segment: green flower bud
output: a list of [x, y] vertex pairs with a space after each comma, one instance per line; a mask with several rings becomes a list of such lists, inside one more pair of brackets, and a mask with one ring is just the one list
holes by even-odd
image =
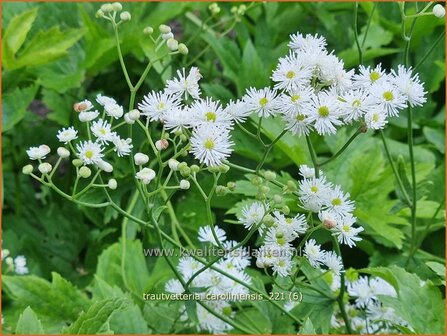
[[180, 54], [185, 55], [186, 55], [190, 52], [189, 51], [185, 44], [181, 43], [178, 46], [178, 50]]
[[181, 162], [179, 163], [178, 164], [177, 169], [179, 169], [179, 170], [183, 168], [188, 167], [188, 166], [186, 162]]
[[179, 185], [181, 189], [186, 190], [190, 188], [190, 182], [184, 179], [181, 180]]
[[180, 137], [179, 136], [181, 142], [183, 142], [187, 141], [187, 136], [183, 134], [181, 134]]
[[209, 172], [213, 173], [217, 173], [221, 171], [220, 170], [219, 166], [210, 166], [207, 168]]
[[113, 5], [110, 3], [105, 3], [107, 4], [103, 4], [100, 8], [101, 11], [105, 13], [109, 13], [113, 11], [114, 9], [113, 10]]
[[115, 190], [117, 187], [117, 181], [114, 179], [110, 179], [108, 182], [108, 186], [111, 190]]
[[120, 15], [120, 19], [123, 21], [130, 21], [131, 19], [131, 14], [127, 11], [123, 12]]
[[91, 172], [90, 168], [89, 168], [86, 166], [82, 166], [79, 170], [79, 176], [83, 178], [87, 178], [91, 176]]
[[177, 51], [179, 46], [179, 45], [178, 41], [173, 38], [169, 38], [171, 39], [168, 39], [166, 43], [169, 50], [170, 49], [172, 51]]
[[149, 27], [145, 27], [143, 31], [143, 33], [147, 35], [151, 35], [153, 33], [154, 29], [152, 27], [148, 26]]
[[171, 28], [169, 26], [162, 24], [159, 27], [159, 29], [160, 33], [165, 34], [169, 33], [171, 32]]
[[96, 12], [95, 16], [98, 18], [101, 18], [105, 16], [104, 12], [100, 9]]
[[33, 166], [31, 164], [27, 164], [29, 165], [26, 165], [22, 168], [22, 172], [23, 174], [28, 175], [32, 173], [33, 171]]
[[288, 215], [290, 212], [290, 208], [286, 205], [285, 205], [281, 208], [281, 212], [286, 215]]
[[116, 11], [121, 11], [123, 8], [121, 4], [122, 3], [117, 2], [113, 2], [115, 3], [112, 3], [113, 10]]
[[256, 196], [256, 199], [262, 201], [266, 199], [266, 194], [262, 193], [263, 192], [258, 192]]
[[267, 180], [272, 181], [276, 179], [276, 174], [274, 172], [270, 171], [266, 171], [264, 174], [264, 176]]
[[297, 187], [294, 181], [290, 180], [289, 179], [286, 183], [286, 185], [289, 191], [290, 190], [292, 192], [293, 192], [297, 190]]
[[180, 169], [180, 174], [184, 177], [189, 177], [191, 173], [191, 169], [188, 167], [184, 167]]
[[227, 183], [227, 187], [230, 191], [234, 191], [236, 188], [236, 183], [231, 181]]
[[195, 165], [192, 165], [190, 166], [192, 174], [193, 173], [198, 173], [200, 171], [200, 167], [199, 166], [194, 164]]
[[73, 161], [72, 159], [72, 163], [75, 167], [79, 167], [83, 165], [83, 161], [79, 159], [74, 159]]
[[274, 225], [274, 218], [269, 214], [265, 216], [264, 215], [263, 222], [266, 226], [271, 227]]
[[221, 185], [217, 185], [219, 186], [216, 186], [216, 195], [219, 196], [225, 196], [229, 191], [227, 187]]
[[284, 200], [282, 196], [278, 194], [275, 194], [273, 197], [273, 199], [274, 203], [279, 204], [281, 204]]
[[229, 171], [230, 167], [228, 165], [222, 164], [218, 166], [219, 168], [219, 172], [222, 173], [227, 173]]
[[271, 189], [267, 186], [261, 186], [260, 188], [259, 186], [259, 191], [265, 194], [267, 194], [270, 190]]
[[253, 176], [251, 180], [251, 183], [256, 186], [260, 186], [258, 185], [262, 184], [263, 181], [261, 177], [257, 176]]
[[52, 168], [51, 164], [45, 162], [40, 164], [39, 163], [38, 170], [43, 174], [47, 174], [51, 172]]

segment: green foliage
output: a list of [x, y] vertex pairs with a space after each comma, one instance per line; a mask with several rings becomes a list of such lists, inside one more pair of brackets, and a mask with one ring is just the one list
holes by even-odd
[[42, 324], [34, 312], [30, 307], [27, 307], [20, 316], [18, 320], [16, 329], [15, 334], [44, 334], [44, 330]]

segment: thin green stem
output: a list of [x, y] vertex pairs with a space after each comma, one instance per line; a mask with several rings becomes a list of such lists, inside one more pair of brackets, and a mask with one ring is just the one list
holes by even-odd
[[115, 35], [116, 45], [119, 58], [120, 64], [126, 80], [128, 86], [131, 91], [133, 88], [133, 86], [129, 76], [128, 73], [123, 57], [120, 45], [119, 35], [118, 30], [118, 26], [113, 22], [112, 21]]
[[361, 50], [363, 50], [366, 40], [369, 30], [369, 29], [371, 25], [372, 19], [374, 15], [374, 13], [378, 4], [379, 3], [375, 2], [373, 4], [373, 9], [372, 7], [371, 13], [368, 18], [367, 26], [366, 27], [365, 34], [362, 41], [361, 46]]
[[359, 41], [358, 32], [358, 9], [359, 3], [357, 2], [355, 2], [354, 7], [354, 28], [353, 26], [355, 42], [358, 50], [359, 58], [359, 64], [362, 64], [363, 62], [363, 55], [362, 48]]
[[419, 69], [422, 64], [426, 61], [429, 56], [436, 48], [439, 43], [439, 42], [444, 41], [445, 33], [446, 33], [444, 29], [442, 32], [434, 42], [432, 43], [430, 47], [425, 54], [421, 59], [416, 65], [413, 70], [415, 73]]
[[283, 130], [266, 148], [264, 152], [263, 156], [256, 169], [256, 172], [259, 172], [262, 167], [263, 166], [268, 155], [273, 147], [287, 132], [287, 130]]
[[319, 176], [319, 165], [317, 161], [317, 157], [311, 140], [309, 135], [306, 135], [306, 140], [308, 148], [311, 158], [314, 167], [315, 173], [315, 177], [318, 178]]

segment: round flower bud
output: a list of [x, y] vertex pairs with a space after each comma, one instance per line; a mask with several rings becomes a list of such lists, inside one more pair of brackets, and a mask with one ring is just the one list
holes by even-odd
[[440, 4], [436, 4], [433, 8], [433, 13], [436, 17], [441, 18], [445, 16], [445, 8]]
[[231, 7], [230, 13], [231, 12], [233, 14], [237, 13], [238, 9], [236, 6], [235, 6]]
[[162, 39], [167, 40], [172, 39], [170, 38], [174, 38], [174, 37], [173, 33], [169, 32], [171, 33], [162, 34]]
[[232, 306], [227, 306], [223, 308], [222, 311], [223, 315], [226, 316], [231, 316], [233, 312], [232, 308], [230, 307]]
[[200, 167], [199, 166], [194, 164], [195, 165], [191, 165], [191, 168], [190, 166], [192, 173], [198, 173], [200, 171]]
[[125, 113], [124, 116], [124, 121], [128, 124], [134, 124], [135, 122], [135, 120], [131, 119], [129, 115], [129, 113]]
[[186, 55], [190, 52], [189, 51], [185, 44], [181, 43], [178, 46], [178, 50], [180, 54]]
[[108, 182], [108, 188], [112, 189], [110, 190], [115, 190], [117, 187], [117, 181], [114, 179], [110, 179]]
[[113, 10], [116, 11], [121, 11], [123, 8], [121, 4], [122, 3], [117, 2], [113, 2], [115, 3], [112, 3]]
[[178, 164], [178, 168], [179, 170], [189, 166], [187, 164], [186, 162], [182, 162]]
[[230, 167], [228, 165], [222, 164], [218, 166], [219, 168], [219, 172], [222, 173], [227, 173], [229, 171]]
[[105, 16], [104, 12], [100, 9], [96, 12], [95, 16], [98, 18], [101, 18]]
[[186, 190], [190, 188], [190, 182], [184, 179], [181, 180], [179, 185], [181, 189]]
[[171, 32], [171, 28], [169, 26], [162, 24], [159, 27], [159, 29], [160, 33], [165, 34], [169, 33]]
[[266, 194], [270, 191], [270, 188], [267, 186], [261, 186], [259, 189], [260, 192]]
[[57, 150], [57, 154], [62, 158], [68, 158], [70, 155], [70, 151], [63, 147], [59, 147]]
[[281, 208], [281, 212], [283, 212], [283, 214], [288, 215], [290, 212], [290, 208], [286, 205], [285, 205]]
[[347, 269], [345, 274], [346, 278], [349, 282], [354, 282], [359, 279], [359, 275], [358, 271], [352, 268], [348, 268], [350, 269]]
[[210, 166], [207, 168], [209, 172], [213, 173], [217, 173], [221, 171], [220, 170], [219, 166]]
[[143, 33], [147, 35], [151, 35], [153, 32], [154, 31], [152, 27], [148, 26], [149, 27], [145, 27], [143, 31]]
[[78, 159], [74, 159], [73, 161], [72, 159], [72, 163], [75, 167], [79, 167], [83, 165], [83, 164], [82, 160]]
[[264, 174], [264, 176], [267, 180], [272, 181], [276, 179], [276, 173], [275, 173], [271, 171], [266, 171]]
[[29, 165], [26, 165], [22, 168], [22, 172], [23, 174], [28, 175], [32, 173], [33, 171], [33, 166], [31, 164], [27, 164]]
[[262, 261], [261, 259], [257, 259], [256, 262], [256, 266], [259, 268], [265, 268], [266, 266]]
[[91, 176], [91, 172], [90, 168], [89, 168], [86, 166], [82, 166], [79, 170], [79, 176], [83, 178], [87, 178]]
[[105, 3], [107, 4], [103, 4], [100, 8], [101, 11], [105, 13], [108, 13], [113, 11], [113, 5], [110, 3]]
[[263, 218], [262, 222], [269, 227], [272, 227], [275, 222], [273, 217], [269, 214], [268, 214]]
[[168, 164], [169, 168], [174, 171], [177, 171], [179, 166], [179, 162], [177, 160], [173, 159], [169, 159]]
[[130, 21], [131, 19], [131, 14], [127, 11], [125, 11], [120, 14], [120, 19], [123, 21]]
[[286, 183], [286, 185], [289, 191], [290, 190], [292, 192], [293, 192], [297, 190], [297, 187], [294, 181], [290, 180], [289, 179]]
[[184, 167], [180, 168], [180, 174], [184, 177], [189, 177], [191, 173], [191, 169], [188, 167]]
[[179, 138], [181, 142], [185, 142], [187, 140], [187, 136], [183, 134], [181, 134]]
[[7, 257], [5, 260], [6, 264], [10, 266], [13, 265], [13, 258], [11, 257]]
[[273, 201], [277, 204], [281, 204], [283, 201], [283, 197], [281, 195], [277, 194], [276, 193], [273, 197]]
[[159, 152], [160, 151], [167, 149], [169, 147], [169, 143], [166, 139], [163, 139], [156, 141], [155, 146]]
[[259, 186], [262, 182], [262, 178], [258, 176], [254, 176], [251, 180], [251, 183], [256, 186]]
[[108, 173], [112, 172], [113, 170], [113, 166], [109, 163], [103, 160], [101, 160], [96, 163], [96, 164], [98, 168]]
[[146, 164], [149, 160], [149, 157], [145, 154], [141, 153], [137, 153], [134, 155], [134, 159], [135, 165], [142, 165]]
[[236, 183], [231, 181], [227, 183], [227, 187], [230, 191], [234, 191], [236, 188]]
[[216, 195], [219, 196], [225, 196], [229, 191], [227, 187], [221, 185], [217, 185], [219, 186], [216, 186]]
[[240, 5], [238, 11], [237, 10], [238, 15], [244, 15], [246, 10], [246, 5], [242, 5], [244, 4]]
[[262, 193], [263, 192], [258, 192], [256, 195], [256, 199], [262, 201], [266, 199], [266, 194]]
[[128, 116], [130, 120], [138, 120], [140, 117], [140, 111], [136, 109], [134, 109], [128, 112]]
[[336, 221], [328, 218], [326, 219], [324, 219], [322, 223], [325, 228], [329, 230], [330, 230], [336, 227]]
[[173, 38], [171, 38], [167, 40], [167, 46], [171, 51], [175, 51], [178, 50], [179, 43], [178, 42], [178, 41]]
[[51, 164], [45, 162], [40, 164], [39, 163], [38, 170], [43, 174], [47, 174], [51, 172], [52, 168]]
[[88, 106], [87, 103], [83, 102], [78, 102], [80, 103], [75, 103], [73, 106], [74, 111], [78, 112], [82, 112], [86, 110], [87, 110]]

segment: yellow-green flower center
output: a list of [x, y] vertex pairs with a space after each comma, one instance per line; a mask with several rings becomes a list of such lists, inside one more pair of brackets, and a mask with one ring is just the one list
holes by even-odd
[[350, 228], [351, 230], [350, 226], [346, 225], [343, 225], [342, 228], [343, 231], [346, 232], [350, 232]]
[[285, 261], [284, 260], [280, 260], [278, 263], [279, 266], [281, 267], [285, 267], [286, 265]]
[[92, 150], [88, 150], [85, 152], [85, 156], [89, 159], [91, 159], [93, 157], [94, 153]]
[[268, 103], [268, 99], [264, 97], [259, 100], [259, 104], [263, 107]]
[[298, 101], [300, 99], [300, 95], [294, 95], [292, 96], [291, 97], [291, 101], [294, 102]]
[[360, 107], [361, 105], [361, 103], [359, 99], [357, 99], [353, 101], [352, 106], [355, 107]]
[[380, 74], [378, 72], [374, 71], [373, 70], [370, 74], [370, 80], [373, 82], [377, 81], [380, 77]]
[[335, 198], [331, 201], [332, 205], [336, 206], [340, 206], [342, 204], [342, 200], [339, 198]]
[[314, 193], [318, 192], [318, 188], [315, 186], [313, 186], [309, 189]]
[[387, 91], [383, 93], [383, 98], [387, 101], [392, 101], [394, 98], [394, 96], [392, 92], [391, 91]]
[[225, 307], [222, 310], [223, 314], [226, 316], [230, 316], [232, 312], [232, 308], [229, 306]]
[[217, 117], [215, 113], [210, 111], [208, 112], [206, 112], [205, 117], [207, 121], [211, 121], [214, 122], [216, 121], [216, 117]]
[[108, 132], [103, 128], [102, 127], [99, 131], [99, 134], [100, 132], [103, 136], [104, 135]]
[[215, 145], [213, 140], [211, 139], [207, 139], [204, 143], [204, 147], [209, 150], [213, 149]]
[[159, 110], [165, 109], [166, 106], [164, 102], [160, 102], [157, 107]]
[[379, 115], [378, 114], [374, 114], [372, 117], [372, 119], [374, 122], [378, 122], [379, 120]]
[[298, 114], [296, 117], [296, 120], [299, 121], [303, 121], [305, 118], [306, 117], [302, 114]]
[[290, 79], [294, 78], [295, 76], [295, 72], [291, 71], [288, 71], [286, 75], [287, 78]]
[[329, 115], [329, 108], [326, 106], [321, 106], [318, 110], [318, 114], [322, 117], [328, 117]]
[[286, 220], [285, 220], [287, 224], [291, 224], [292, 222], [292, 218], [286, 218]]

